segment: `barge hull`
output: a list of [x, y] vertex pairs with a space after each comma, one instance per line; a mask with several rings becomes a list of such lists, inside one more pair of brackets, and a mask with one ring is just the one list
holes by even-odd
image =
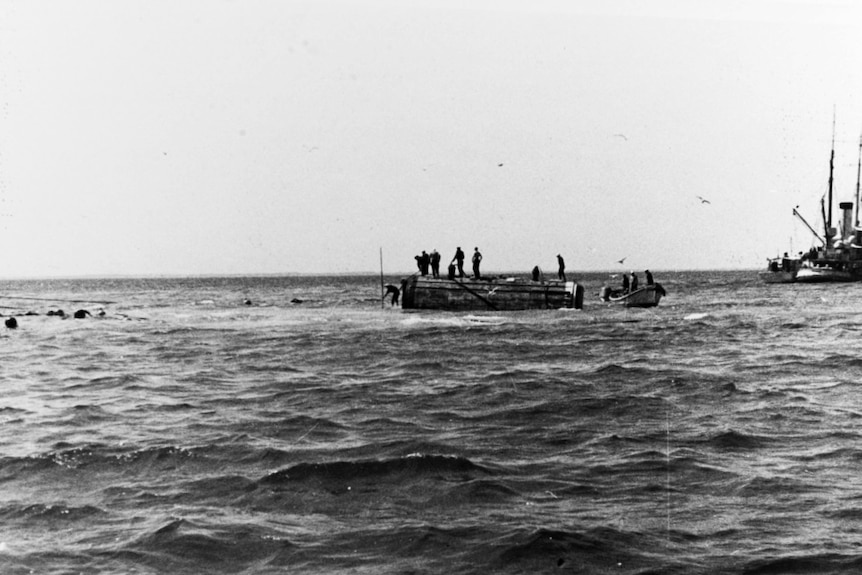
[[402, 309], [427, 309], [457, 311], [508, 311], [542, 309], [582, 308], [583, 296], [583, 287], [573, 282], [565, 282], [558, 280], [540, 282], [520, 279], [495, 279], [489, 280], [432, 278], [420, 276], [412, 276], [405, 280], [402, 301]]

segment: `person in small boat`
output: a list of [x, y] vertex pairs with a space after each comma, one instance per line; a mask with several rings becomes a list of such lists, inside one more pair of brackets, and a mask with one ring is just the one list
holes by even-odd
[[432, 274], [433, 278], [439, 278], [440, 255], [435, 248], [430, 255], [430, 262]]
[[391, 293], [391, 305], [394, 306], [398, 304], [400, 293], [399, 288], [391, 284], [387, 284], [385, 287], [386, 291], [383, 296], [384, 301]]
[[557, 259], [559, 268], [558, 269], [558, 278], [563, 281], [566, 282], [565, 267], [565, 263], [563, 257], [559, 254], [557, 254]]
[[629, 292], [629, 277], [627, 274], [623, 274], [622, 281], [622, 291], [624, 294]]
[[645, 270], [646, 285], [654, 285], [654, 280], [650, 270]]
[[472, 257], [472, 262], [474, 279], [481, 279], [480, 270], [480, 264], [483, 258], [482, 254], [479, 252], [478, 247], [474, 247], [474, 253]]
[[631, 273], [630, 289], [632, 293], [638, 289], [638, 278], [635, 272], [633, 270]]
[[460, 278], [465, 278], [463, 267], [465, 256], [459, 245], [457, 248], [454, 256], [452, 262], [457, 263], [458, 272]]

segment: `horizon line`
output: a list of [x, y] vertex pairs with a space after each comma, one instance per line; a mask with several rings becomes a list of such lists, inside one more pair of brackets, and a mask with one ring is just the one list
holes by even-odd
[[[130, 274], [92, 274], [41, 276], [36, 275], [0, 277], [0, 282], [5, 281], [66, 280], [100, 280], [123, 279], [169, 279], [214, 278], [316, 277], [357, 276], [381, 276], [381, 271], [345, 271], [343, 272], [263, 272], [241, 273], [206, 273], [184, 274], [160, 273]], [[760, 267], [742, 267], [738, 268], [722, 267], [723, 268], [653, 269], [653, 273], [717, 272], [726, 271], [758, 271]], [[625, 273], [632, 268], [628, 268], [620, 270], [602, 269], [580, 270], [576, 273], [572, 270], [567, 270], [567, 275], [575, 276], [579, 273], [586, 274], [614, 274]], [[486, 272], [488, 277], [523, 275], [529, 275], [530, 271], [519, 271], [506, 270]], [[402, 275], [407, 276], [415, 275], [419, 272], [394, 271], [396, 272], [384, 272], [384, 276]]]

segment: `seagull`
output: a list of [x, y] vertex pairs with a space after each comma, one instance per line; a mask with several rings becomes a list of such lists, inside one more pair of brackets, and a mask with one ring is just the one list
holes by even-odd
[[701, 203], [710, 204], [711, 204], [711, 202], [703, 197], [698, 195], [697, 198], [700, 199]]
[[625, 135], [621, 133], [618, 133], [613, 135], [615, 137], [619, 137], [627, 141], [628, 139]]
[[619, 260], [618, 261], [619, 264], [624, 264], [624, 262], [627, 258], [627, 256]]

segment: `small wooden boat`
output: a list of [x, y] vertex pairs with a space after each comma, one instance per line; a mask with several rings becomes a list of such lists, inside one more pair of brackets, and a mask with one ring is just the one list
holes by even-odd
[[610, 303], [617, 303], [629, 307], [656, 307], [666, 292], [660, 284], [656, 283], [646, 285], [630, 292], [626, 292], [621, 289], [616, 290], [607, 286], [603, 287], [600, 293], [600, 299], [605, 302]]
[[482, 279], [462, 278], [449, 279], [415, 275], [402, 280], [402, 309], [427, 309], [457, 311], [478, 311], [482, 310], [503, 311], [545, 309], [582, 308], [584, 288], [572, 281], [553, 280], [545, 281], [535, 281], [515, 277]]
[[782, 257], [770, 258], [767, 265], [767, 269], [762, 271], [758, 272], [758, 276], [766, 283], [792, 283], [796, 281], [797, 273], [801, 266], [802, 260], [797, 257], [790, 257], [786, 254]]

